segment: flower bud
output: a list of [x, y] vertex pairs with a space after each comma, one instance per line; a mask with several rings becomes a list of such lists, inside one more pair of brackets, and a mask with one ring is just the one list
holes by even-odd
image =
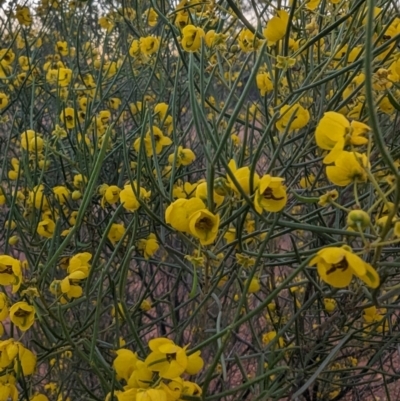
[[350, 228], [355, 229], [360, 228], [363, 230], [367, 228], [369, 226], [370, 222], [370, 218], [367, 212], [366, 212], [362, 210], [351, 210], [347, 217], [347, 223]]

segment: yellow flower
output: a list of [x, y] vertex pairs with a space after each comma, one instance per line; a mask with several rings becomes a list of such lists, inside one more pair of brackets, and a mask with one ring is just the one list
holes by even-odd
[[124, 189], [121, 190], [119, 194], [120, 200], [123, 205], [124, 208], [129, 211], [133, 212], [140, 208], [140, 204], [134, 192], [131, 184], [129, 184], [124, 186]]
[[188, 363], [185, 372], [190, 375], [194, 375], [198, 373], [203, 367], [204, 366], [204, 362], [200, 355], [202, 351], [196, 351], [196, 352], [188, 356]]
[[385, 316], [386, 312], [387, 312], [385, 308], [379, 309], [376, 308], [376, 306], [370, 306], [372, 307], [365, 308], [363, 312], [363, 318], [367, 324], [380, 323], [377, 327], [376, 329], [379, 333], [383, 331], [383, 325], [385, 321]]
[[148, 8], [143, 14], [143, 16], [146, 20], [149, 26], [154, 27], [157, 23], [158, 18], [158, 14], [156, 12], [153, 8]]
[[69, 261], [68, 268], [69, 278], [72, 280], [81, 280], [87, 278], [89, 274], [90, 266], [89, 262], [93, 256], [88, 252], [82, 252], [84, 253], [79, 253], [73, 256]]
[[72, 77], [72, 70], [67, 68], [61, 68], [63, 67], [55, 69], [50, 68], [46, 74], [46, 78], [49, 82], [53, 84], [57, 84], [60, 88], [64, 88], [68, 86], [70, 84]]
[[5, 109], [3, 108], [7, 107], [8, 103], [9, 103], [9, 99], [7, 95], [5, 93], [1, 92], [0, 93], [0, 110]]
[[[153, 139], [154, 143], [155, 152], [157, 155], [161, 153], [164, 146], [170, 145], [173, 141], [168, 137], [164, 136], [160, 129], [153, 125], [152, 129], [147, 132], [144, 138], [144, 145], [147, 157], [153, 156]], [[141, 138], [138, 138], [134, 143], [134, 149], [139, 152], [141, 145]]]
[[109, 231], [107, 237], [114, 245], [122, 238], [126, 230], [123, 224], [115, 223], [114, 222], [111, 226]]
[[274, 89], [273, 84], [268, 73], [264, 72], [265, 73], [261, 73], [257, 74], [256, 79], [257, 86], [260, 91], [261, 95], [261, 96], [265, 96], [265, 94], [271, 91]]
[[257, 50], [257, 49], [259, 45], [259, 39], [248, 29], [243, 29], [240, 33], [238, 37], [238, 42], [239, 46], [243, 52], [251, 52]]
[[234, 190], [239, 196], [241, 193], [239, 189], [240, 188], [246, 195], [250, 195], [251, 182], [252, 180], [252, 189], [255, 190], [259, 184], [260, 179], [258, 174], [254, 173], [253, 177], [250, 179], [250, 168], [246, 166], [238, 169], [237, 170], [236, 163], [233, 159], [229, 162], [228, 166], [239, 184], [239, 188], [235, 184], [228, 175], [227, 178], [227, 183], [233, 191]]
[[145, 259], [148, 259], [154, 256], [154, 255], [157, 251], [159, 249], [159, 245], [156, 237], [155, 234], [151, 233], [150, 234], [146, 239], [140, 239], [138, 242], [137, 248], [141, 251], [142, 251]]
[[335, 201], [339, 196], [339, 194], [337, 190], [332, 190], [330, 191], [329, 191], [323, 195], [320, 196], [319, 199], [318, 205], [323, 206], [323, 207], [326, 206], [330, 205], [331, 201]]
[[191, 164], [195, 159], [196, 158], [194, 152], [190, 149], [185, 149], [181, 146], [179, 146], [177, 151], [176, 158], [175, 157], [175, 153], [170, 154], [168, 158], [168, 162], [171, 164], [175, 163], [177, 167], [181, 166], [187, 166]]
[[166, 223], [171, 225], [175, 229], [182, 232], [189, 232], [189, 217], [196, 212], [200, 210], [205, 209], [205, 205], [201, 199], [195, 197], [188, 199], [182, 198], [178, 199], [169, 205], [165, 212], [165, 219]]
[[[196, 197], [201, 199], [204, 203], [208, 201], [208, 188], [207, 190], [208, 185], [207, 182], [203, 181], [205, 182], [201, 182], [196, 186], [196, 190], [195, 195]], [[218, 194], [214, 189], [213, 194], [213, 200], [216, 206], [219, 207], [223, 202], [225, 198], [225, 196]]]
[[26, 130], [28, 131], [24, 131], [21, 135], [21, 147], [31, 153], [41, 152], [42, 151], [44, 146], [44, 142], [40, 135], [38, 135], [35, 131], [31, 130]]
[[149, 341], [149, 347], [152, 352], [147, 357], [145, 361], [146, 366], [153, 372], [158, 372], [159, 376], [162, 378], [171, 380], [181, 375], [185, 372], [188, 364], [188, 358], [185, 349], [175, 345], [173, 341], [166, 338], [157, 338]]
[[331, 151], [324, 159], [323, 162], [327, 164], [333, 162], [343, 149], [347, 141], [354, 145], [362, 145], [368, 143], [368, 139], [363, 136], [371, 129], [368, 126], [360, 122], [354, 121], [351, 124], [342, 114], [334, 112], [326, 112], [318, 124], [315, 132], [316, 144], [322, 149]]
[[104, 191], [100, 192], [100, 189], [99, 191], [102, 196], [101, 203], [101, 207], [102, 205], [103, 209], [106, 203], [111, 204], [111, 205], [117, 203], [120, 198], [120, 194], [121, 190], [118, 186], [114, 185], [109, 186], [106, 184], [104, 184]]
[[306, 8], [311, 11], [315, 10], [319, 5], [321, 0], [308, 0], [306, 4]]
[[61, 205], [65, 204], [69, 200], [70, 196], [71, 195], [69, 190], [64, 186], [55, 186], [57, 187], [53, 187], [53, 192], [58, 203]]
[[17, 5], [16, 12], [15, 16], [20, 24], [26, 26], [30, 26], [32, 23], [32, 18], [30, 13], [30, 9], [26, 6], [23, 6]]
[[6, 255], [0, 255], [0, 285], [13, 285], [13, 289], [12, 292], [15, 293], [19, 288], [22, 282], [22, 278], [21, 263], [19, 260], [15, 259], [10, 256]]
[[187, 10], [182, 10], [178, 12], [177, 12], [175, 16], [175, 20], [174, 22], [176, 26], [180, 29], [182, 29], [189, 24], [189, 14]]
[[186, 25], [182, 30], [182, 35], [183, 35], [181, 43], [184, 50], [190, 52], [194, 52], [198, 50], [200, 48], [201, 44], [201, 39], [205, 37], [205, 33], [203, 29], [199, 27], [195, 27], [194, 25]]
[[[271, 331], [266, 333], [262, 336], [262, 341], [264, 345], [267, 345], [277, 337], [277, 332], [275, 331]], [[279, 337], [276, 345], [274, 346], [277, 347], [283, 347], [284, 345], [284, 341], [282, 337]]]
[[324, 298], [323, 303], [324, 301], [324, 307], [327, 312], [333, 312], [336, 308], [337, 304], [335, 299], [329, 298]]
[[116, 351], [117, 356], [113, 363], [113, 367], [115, 370], [119, 379], [123, 379], [126, 381], [128, 381], [132, 373], [136, 369], [136, 365], [139, 359], [136, 354], [131, 351], [127, 349], [121, 349]]
[[285, 36], [289, 20], [289, 15], [286, 11], [282, 10], [277, 10], [277, 16], [275, 16], [270, 20], [268, 22], [263, 32], [264, 36], [268, 40], [268, 45], [272, 45], [279, 41]]
[[34, 307], [23, 301], [18, 302], [11, 306], [9, 313], [10, 313], [10, 318], [11, 322], [15, 325], [22, 331], [27, 331], [33, 324], [35, 320], [35, 311]]
[[86, 176], [85, 176], [81, 174], [75, 174], [73, 178], [73, 184], [75, 188], [80, 189], [83, 187], [84, 187], [88, 180], [87, 180]]
[[139, 43], [140, 51], [145, 55], [151, 55], [157, 52], [159, 48], [160, 44], [160, 42], [158, 38], [153, 36], [149, 36], [147, 37], [141, 37], [139, 41]]
[[367, 182], [367, 175], [366, 170], [369, 166], [368, 160], [365, 154], [361, 154], [357, 152], [352, 152], [342, 151], [336, 157], [334, 166], [329, 166], [325, 169], [329, 180], [336, 185], [341, 186], [345, 186], [353, 182]]
[[61, 112], [60, 116], [60, 120], [65, 124], [68, 129], [72, 129], [75, 128], [75, 111], [73, 108], [69, 107], [67, 107]]
[[57, 41], [55, 47], [55, 51], [59, 53], [63, 56], [68, 56], [69, 52], [68, 43], [65, 41]]
[[250, 281], [248, 292], [249, 293], [255, 293], [259, 291], [260, 291], [261, 288], [259, 279], [255, 278], [252, 278]]
[[353, 275], [355, 275], [365, 282], [369, 287], [376, 288], [378, 287], [380, 282], [379, 275], [371, 265], [365, 262], [359, 257], [351, 252], [352, 251], [344, 248], [334, 247], [330, 247], [320, 250], [314, 258], [310, 262], [310, 266], [317, 265], [317, 270], [322, 280], [336, 288], [343, 288], [348, 286], [352, 279]]
[[42, 236], [48, 238], [52, 238], [54, 233], [55, 227], [55, 223], [52, 219], [48, 218], [45, 218], [38, 223], [37, 229], [37, 233]]
[[258, 213], [261, 214], [263, 210], [270, 212], [277, 212], [283, 209], [287, 202], [287, 197], [286, 190], [282, 183], [283, 183], [284, 179], [279, 177], [273, 177], [269, 175], [264, 175], [261, 179], [258, 187], [255, 194], [254, 203], [255, 208]]
[[[287, 105], [283, 106], [280, 110], [280, 116], [276, 123], [276, 128], [281, 132], [285, 132], [287, 128], [289, 132], [305, 127], [309, 123], [310, 115], [307, 109], [303, 108], [299, 103], [292, 105]], [[288, 128], [289, 122], [290, 124], [289, 128]]]
[[0, 321], [2, 321], [6, 319], [9, 315], [9, 308], [8, 304], [9, 304], [7, 295], [5, 293], [1, 292], [0, 295]]
[[148, 300], [144, 299], [146, 300], [143, 300], [140, 306], [140, 309], [146, 312], [151, 310], [152, 308], [152, 303]]
[[206, 209], [202, 209], [195, 212], [189, 216], [189, 220], [188, 224], [189, 228], [189, 233], [200, 240], [201, 245], [208, 245], [213, 243], [218, 233], [220, 219], [219, 214], [215, 215]]

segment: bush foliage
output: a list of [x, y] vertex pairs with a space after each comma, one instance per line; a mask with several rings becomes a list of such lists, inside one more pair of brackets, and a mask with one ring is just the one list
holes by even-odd
[[395, 389], [400, 376], [399, 342], [400, 248], [400, 142], [399, 129], [400, 93], [399, 10], [396, 1], [348, 0], [237, 1], [233, 0], [158, 0], [82, 1], [41, 0], [0, 2], [0, 322], [0, 401], [92, 400], [101, 401], [289, 400], [396, 399]]

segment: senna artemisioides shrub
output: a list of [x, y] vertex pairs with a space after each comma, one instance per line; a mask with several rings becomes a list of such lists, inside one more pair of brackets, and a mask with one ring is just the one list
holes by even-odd
[[400, 143], [398, 113], [400, 109], [400, 62], [398, 46], [400, 19], [396, 1], [349, 0], [237, 1], [159, 0], [81, 1], [40, 0], [0, 2], [0, 322], [0, 400], [116, 400], [123, 401], [230, 400], [286, 400], [395, 399], [399, 372], [397, 344], [399, 339], [400, 249]]

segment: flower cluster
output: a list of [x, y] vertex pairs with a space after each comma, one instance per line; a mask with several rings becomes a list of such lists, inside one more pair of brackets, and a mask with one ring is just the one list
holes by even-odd
[[204, 363], [200, 355], [200, 351], [189, 353], [187, 350], [187, 346], [183, 348], [177, 345], [171, 340], [167, 338], [156, 338], [149, 341], [150, 354], [142, 361], [136, 354], [127, 349], [116, 350], [117, 356], [113, 363], [118, 379], [125, 381], [124, 391], [116, 391], [118, 400], [122, 400], [129, 399], [138, 401], [147, 399], [172, 400], [183, 400], [187, 396], [192, 396], [199, 397], [202, 393], [201, 388], [195, 383], [188, 380], [184, 380], [181, 376], [188, 376], [197, 374], [203, 367]]

